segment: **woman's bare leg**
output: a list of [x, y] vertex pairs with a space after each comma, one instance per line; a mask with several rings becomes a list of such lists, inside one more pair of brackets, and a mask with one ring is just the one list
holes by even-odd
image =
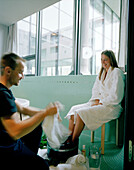
[[62, 144], [60, 148], [63, 149], [65, 149], [69, 147], [69, 146], [74, 147], [72, 144], [74, 143], [75, 145], [75, 139], [77, 139], [80, 135], [85, 125], [84, 123], [78, 114], [77, 113], [76, 124], [74, 124], [74, 115], [72, 115], [69, 121], [69, 129], [71, 132], [71, 133], [68, 139]]
[[76, 124], [75, 124], [73, 132], [72, 140], [74, 143], [75, 139], [77, 139], [80, 135], [81, 133], [84, 128], [85, 124], [84, 123], [78, 114], [77, 115]]
[[71, 135], [73, 134], [75, 124], [74, 123], [74, 115], [71, 115], [71, 118], [69, 120], [69, 129], [71, 132], [70, 136]]

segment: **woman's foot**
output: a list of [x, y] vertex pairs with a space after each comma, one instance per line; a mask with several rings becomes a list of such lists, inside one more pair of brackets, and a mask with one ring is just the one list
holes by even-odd
[[63, 149], [61, 150], [66, 149], [71, 149], [78, 145], [79, 138], [78, 140], [78, 138], [74, 141], [72, 141], [72, 135], [70, 135], [66, 141], [62, 144], [61, 143], [60, 149]]
[[64, 148], [65, 146], [70, 144], [72, 141], [72, 135], [70, 135], [65, 142], [61, 144], [60, 149]]

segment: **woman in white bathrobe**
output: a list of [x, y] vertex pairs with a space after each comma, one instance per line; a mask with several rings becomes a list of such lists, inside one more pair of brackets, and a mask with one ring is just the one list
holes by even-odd
[[85, 125], [89, 130], [93, 131], [100, 127], [103, 124], [119, 117], [122, 111], [121, 102], [124, 96], [124, 75], [123, 73], [118, 67], [115, 56], [113, 52], [109, 50], [108, 50], [101, 52], [101, 59], [102, 67], [98, 76], [97, 77], [92, 90], [92, 96], [90, 100], [86, 103], [73, 106], [70, 110], [68, 114], [66, 116], [69, 120], [69, 129], [72, 133], [71, 134], [71, 142], [74, 142], [80, 135]]

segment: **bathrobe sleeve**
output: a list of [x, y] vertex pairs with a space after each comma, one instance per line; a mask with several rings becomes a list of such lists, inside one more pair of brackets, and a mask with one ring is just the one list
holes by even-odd
[[105, 87], [108, 95], [105, 96], [105, 93], [101, 95], [104, 95], [102, 98], [101, 100], [100, 98], [100, 103], [102, 103], [104, 105], [116, 105], [120, 104], [124, 96], [124, 87], [125, 85], [124, 80], [124, 76], [123, 72], [119, 69], [115, 69], [112, 74], [111, 77], [110, 81], [110, 85], [107, 87], [107, 86]]

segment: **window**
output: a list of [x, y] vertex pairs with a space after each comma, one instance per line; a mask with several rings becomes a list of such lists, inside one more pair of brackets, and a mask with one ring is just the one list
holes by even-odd
[[35, 56], [36, 40], [36, 14], [34, 14], [18, 22], [18, 26], [19, 40], [19, 55], [26, 59], [27, 61], [26, 67], [25, 70], [25, 74], [31, 74], [29, 75], [35, 74]]
[[[72, 38], [73, 30], [73, 0], [64, 0], [51, 6], [46, 9], [42, 10], [42, 33], [41, 40], [42, 38], [41, 45], [41, 75], [45, 76], [50, 75], [68, 75], [71, 71], [72, 67], [72, 63], [73, 37]], [[44, 55], [44, 51], [45, 49], [46, 53]]]
[[90, 0], [90, 2], [88, 1], [82, 1], [82, 16], [81, 43], [81, 48], [80, 69], [80, 73], [83, 74], [87, 75], [94, 74], [98, 74], [100, 70], [101, 66], [101, 52], [106, 49], [110, 49], [114, 51], [116, 55], [117, 59], [118, 59], [119, 39], [119, 27], [120, 21], [119, 16], [113, 12], [113, 11], [104, 1], [100, 0]]
[[[53, 76], [58, 75], [81, 74], [85, 75], [98, 74], [100, 70], [101, 66], [101, 52], [106, 49], [110, 49], [114, 51], [118, 61], [119, 38], [119, 34], [120, 16], [117, 15], [112, 8], [106, 4], [104, 0], [61, 0], [61, 1], [42, 10], [18, 22], [19, 34], [19, 55], [26, 59], [27, 61], [25, 72], [26, 75]], [[76, 22], [78, 18], [79, 22]]]

